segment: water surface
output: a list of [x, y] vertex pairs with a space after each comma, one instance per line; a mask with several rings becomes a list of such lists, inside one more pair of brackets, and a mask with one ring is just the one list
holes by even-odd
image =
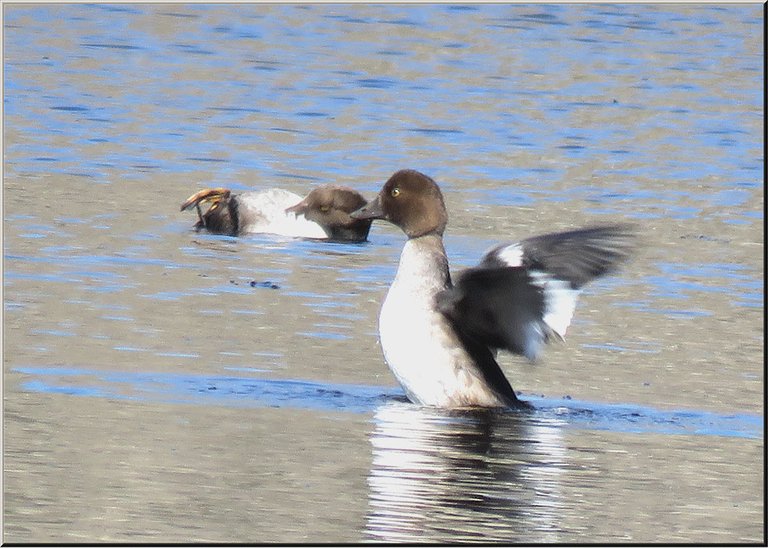
[[[420, 541], [756, 543], [764, 539], [764, 300], [763, 15], [758, 5], [298, 5], [72, 4], [4, 6], [3, 354], [4, 362], [4, 541], [9, 542], [301, 542]], [[322, 182], [350, 185], [371, 197], [394, 170], [418, 168], [441, 183], [451, 217], [445, 243], [455, 269], [470, 266], [498, 242], [597, 222], [632, 221], [641, 226], [638, 256], [621, 273], [587, 287], [565, 344], [552, 345], [536, 366], [507, 356], [501, 364], [516, 389], [536, 407], [532, 413], [442, 412], [408, 404], [383, 361], [377, 339], [377, 311], [394, 274], [404, 238], [395, 228], [376, 223], [366, 244], [326, 244], [261, 235], [239, 238], [193, 233], [194, 215], [177, 211], [186, 196], [211, 185], [239, 190], [277, 186], [303, 195]]]

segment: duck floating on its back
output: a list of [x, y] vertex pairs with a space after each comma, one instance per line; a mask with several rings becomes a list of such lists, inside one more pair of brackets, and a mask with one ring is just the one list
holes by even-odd
[[379, 322], [380, 341], [386, 361], [412, 402], [423, 405], [448, 408], [471, 407], [528, 407], [517, 396], [495, 359], [497, 349], [503, 349], [535, 361], [547, 341], [564, 338], [582, 286], [594, 279], [612, 272], [630, 256], [633, 231], [629, 225], [609, 225], [532, 237], [519, 242], [502, 244], [490, 250], [476, 267], [462, 271], [452, 283], [442, 237], [448, 218], [441, 191], [431, 178], [415, 170], [401, 170], [391, 177], [374, 200], [352, 214], [355, 219], [384, 219], [401, 228], [407, 236], [395, 278], [382, 305]]
[[[196, 230], [206, 230], [212, 233], [236, 236], [252, 233], [265, 233], [291, 237], [322, 239], [338, 241], [361, 242], [366, 241], [372, 220], [352, 219], [349, 214], [367, 203], [359, 192], [347, 187], [331, 185], [323, 185], [315, 188], [303, 199], [295, 193], [277, 188], [233, 194], [229, 189], [223, 188], [204, 189], [190, 196], [181, 206], [182, 211], [195, 208], [198, 214], [198, 222], [194, 225]], [[210, 203], [209, 210], [202, 212], [200, 205]]]

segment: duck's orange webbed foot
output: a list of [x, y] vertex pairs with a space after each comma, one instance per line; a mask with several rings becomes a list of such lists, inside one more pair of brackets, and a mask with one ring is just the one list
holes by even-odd
[[212, 203], [205, 215], [207, 215], [217, 209], [222, 201], [226, 202], [230, 198], [231, 190], [224, 188], [211, 188], [202, 190], [192, 195], [183, 202], [180, 208], [181, 212], [195, 207], [198, 215], [199, 221], [197, 226], [205, 228], [207, 224], [204, 216], [199, 205], [207, 203]]

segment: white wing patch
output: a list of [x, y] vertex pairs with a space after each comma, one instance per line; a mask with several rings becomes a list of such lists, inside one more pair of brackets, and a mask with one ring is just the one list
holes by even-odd
[[524, 345], [523, 352], [527, 359], [533, 362], [537, 361], [539, 355], [543, 345], [545, 338], [540, 322], [532, 322], [525, 325], [523, 329], [525, 330], [524, 337]]
[[520, 244], [511, 244], [496, 251], [496, 257], [510, 267], [520, 267], [523, 263], [524, 250]]
[[564, 339], [567, 329], [570, 324], [580, 292], [580, 290], [573, 289], [568, 281], [558, 279], [545, 272], [539, 271], [530, 271], [533, 283], [543, 289], [545, 310], [544, 309], [543, 321], [557, 334]]

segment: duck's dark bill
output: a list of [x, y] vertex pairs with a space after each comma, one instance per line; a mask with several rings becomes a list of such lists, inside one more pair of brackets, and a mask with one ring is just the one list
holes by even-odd
[[378, 196], [371, 201], [371, 202], [359, 209], [351, 213], [350, 216], [354, 219], [362, 220], [367, 219], [385, 219], [386, 217], [382, 207], [380, 197]]

